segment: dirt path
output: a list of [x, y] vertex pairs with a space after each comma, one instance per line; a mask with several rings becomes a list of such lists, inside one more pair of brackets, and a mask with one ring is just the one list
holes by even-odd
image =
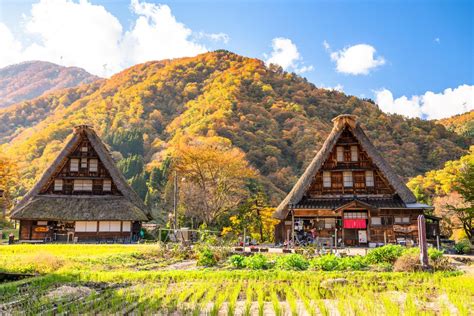
[[163, 269], [165, 270], [195, 270], [196, 268], [196, 260], [186, 260], [184, 261], [175, 263], [168, 266]]

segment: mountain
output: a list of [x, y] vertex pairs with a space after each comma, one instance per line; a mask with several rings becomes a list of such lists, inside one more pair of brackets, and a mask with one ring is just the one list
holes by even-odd
[[73, 67], [64, 67], [52, 63], [40, 61], [30, 61], [5, 67], [0, 69], [0, 108], [26, 100], [30, 100], [51, 91], [66, 88], [73, 87], [83, 83], [90, 83], [100, 78], [90, 74], [81, 68]]
[[296, 74], [284, 72], [281, 68], [273, 65], [267, 67], [263, 61], [221, 50], [187, 58], [150, 62], [134, 66], [115, 75], [109, 79], [49, 94], [11, 107], [0, 112], [0, 150], [17, 161], [22, 173], [21, 193], [32, 185], [40, 173], [55, 156], [74, 126], [80, 124], [91, 124], [110, 147], [116, 159], [123, 159], [120, 164], [128, 164], [132, 184], [143, 198], [150, 192], [148, 177], [151, 169], [160, 167], [178, 144], [200, 137], [215, 138], [226, 141], [245, 152], [247, 160], [260, 172], [259, 180], [275, 203], [289, 190], [320, 147], [332, 128], [331, 119], [342, 113], [356, 114], [376, 147], [402, 177], [408, 178], [442, 166], [445, 161], [458, 158], [465, 153], [472, 139], [452, 132], [436, 122], [406, 118], [402, 116], [385, 114], [370, 100], [363, 100], [336, 91], [321, 89]]
[[447, 129], [456, 133], [467, 137], [474, 138], [474, 109], [472, 111], [457, 115], [447, 118], [438, 120], [437, 123], [444, 125]]

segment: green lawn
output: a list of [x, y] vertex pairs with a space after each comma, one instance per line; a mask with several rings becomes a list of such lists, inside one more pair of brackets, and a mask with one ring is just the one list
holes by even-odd
[[257, 271], [223, 268], [183, 270], [166, 270], [167, 266], [183, 260], [178, 250], [165, 251], [159, 245], [17, 245], [0, 247], [0, 271], [19, 272], [43, 272], [41, 276], [14, 282], [0, 284], [0, 313], [50, 314], [68, 312], [75, 314], [122, 314], [126, 313], [145, 314], [170, 314], [251, 315], [275, 314], [310, 315], [326, 315], [339, 313], [343, 315], [470, 315], [474, 309], [474, 276], [456, 272], [419, 273], [363, 272], [281, 271], [277, 270]]

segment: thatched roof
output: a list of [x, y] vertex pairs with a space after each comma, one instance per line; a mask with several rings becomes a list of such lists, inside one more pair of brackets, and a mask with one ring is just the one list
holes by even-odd
[[289, 204], [296, 204], [300, 202], [311, 184], [316, 174], [328, 158], [341, 134], [345, 128], [349, 129], [357, 139], [362, 147], [371, 158], [374, 163], [384, 175], [404, 203], [416, 203], [416, 198], [404, 183], [396, 174], [391, 167], [379, 153], [378, 151], [368, 138], [357, 121], [357, 116], [344, 114], [340, 115], [333, 119], [334, 125], [332, 130], [319, 152], [318, 152], [290, 192], [280, 204], [277, 208], [273, 215], [275, 218], [282, 219], [287, 217]]
[[[45, 171], [38, 182], [25, 196], [12, 211], [11, 219], [39, 219], [41, 214], [49, 214], [49, 219], [58, 218], [64, 219], [65, 214], [71, 215], [74, 210], [78, 212], [89, 212], [92, 214], [99, 214], [113, 220], [117, 215], [121, 219], [125, 218], [127, 208], [129, 208], [129, 220], [142, 220], [151, 219], [150, 212], [138, 195], [132, 189], [121, 172], [117, 168], [108, 150], [92, 128], [86, 125], [82, 125], [74, 128], [73, 134], [71, 138], [66, 144], [57, 157]], [[102, 163], [109, 173], [114, 183], [123, 196], [101, 196], [87, 195], [77, 196], [41, 195], [41, 190], [51, 182], [56, 172], [62, 168], [67, 162], [69, 154], [77, 147], [83, 136], [87, 137]], [[116, 208], [105, 207], [105, 201], [112, 201]], [[77, 205], [89, 208], [81, 208], [71, 205], [80, 198], [82, 202]], [[66, 202], [69, 198], [72, 202]], [[66, 209], [71, 206], [72, 210]], [[77, 217], [82, 215], [76, 214]], [[137, 212], [141, 213], [139, 216]], [[64, 208], [60, 207], [61, 204]]]

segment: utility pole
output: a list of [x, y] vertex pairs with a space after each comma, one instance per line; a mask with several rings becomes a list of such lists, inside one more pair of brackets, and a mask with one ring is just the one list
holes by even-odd
[[174, 171], [174, 197], [173, 202], [174, 220], [174, 228], [176, 231], [178, 227], [177, 223], [177, 212], [178, 194], [178, 186], [177, 175], [177, 171]]

